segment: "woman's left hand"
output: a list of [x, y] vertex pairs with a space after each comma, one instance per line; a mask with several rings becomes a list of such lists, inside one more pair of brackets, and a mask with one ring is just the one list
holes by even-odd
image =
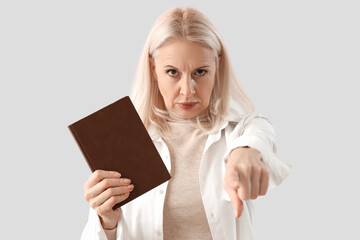
[[234, 213], [236, 218], [240, 217], [243, 209], [243, 205], [242, 200], [255, 199], [260, 195], [265, 195], [267, 191], [269, 182], [269, 175], [268, 170], [262, 160], [260, 152], [255, 149], [247, 147], [240, 147], [231, 151], [229, 155], [226, 167], [223, 186], [226, 192], [227, 192], [234, 207], [235, 212]]

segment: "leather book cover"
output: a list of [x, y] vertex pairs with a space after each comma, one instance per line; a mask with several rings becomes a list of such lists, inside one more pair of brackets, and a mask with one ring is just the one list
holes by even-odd
[[123, 178], [129, 178], [134, 185], [134, 189], [126, 200], [115, 205], [113, 210], [127, 203], [170, 179], [170, 175], [136, 110], [129, 97], [127, 96], [69, 125], [68, 128], [76, 141], [92, 172], [98, 169], [116, 171], [120, 172]]

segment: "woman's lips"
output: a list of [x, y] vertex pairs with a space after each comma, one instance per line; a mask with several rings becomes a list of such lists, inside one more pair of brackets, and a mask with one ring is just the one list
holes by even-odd
[[179, 106], [183, 109], [190, 109], [194, 107], [197, 103], [198, 102], [182, 102], [184, 103], [179, 103]]

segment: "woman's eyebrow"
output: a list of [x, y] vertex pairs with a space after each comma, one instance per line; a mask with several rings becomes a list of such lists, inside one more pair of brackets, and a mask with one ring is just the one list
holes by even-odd
[[164, 68], [171, 67], [172, 68], [176, 68], [177, 70], [177, 68], [171, 65], [167, 65], [165, 66], [164, 67]]
[[197, 68], [195, 69], [204, 68], [210, 68], [210, 66], [209, 65], [205, 65]]

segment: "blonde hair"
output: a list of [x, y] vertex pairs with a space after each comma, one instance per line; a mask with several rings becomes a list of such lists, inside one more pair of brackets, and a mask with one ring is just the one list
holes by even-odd
[[[199, 11], [193, 8], [188, 7], [184, 8], [176, 7], [167, 11], [156, 20], [148, 36], [142, 52], [135, 77], [132, 87], [131, 98], [146, 128], [153, 124], [164, 137], [169, 127], [166, 121], [169, 115], [151, 70], [150, 58], [155, 59], [157, 50], [167, 42], [172, 39], [184, 39], [193, 42], [199, 43], [206, 47], [211, 48], [214, 52], [217, 69], [215, 77], [215, 84], [210, 99], [209, 106], [203, 115], [190, 120], [195, 126], [203, 130], [209, 134], [218, 130], [221, 126], [228, 118], [230, 111], [240, 117], [255, 110], [252, 102], [241, 88], [238, 82], [230, 62], [228, 54], [221, 37], [218, 32], [209, 20]], [[230, 107], [230, 101], [231, 99], [240, 106], [240, 111]], [[219, 65], [219, 56], [221, 56], [221, 60]]]

